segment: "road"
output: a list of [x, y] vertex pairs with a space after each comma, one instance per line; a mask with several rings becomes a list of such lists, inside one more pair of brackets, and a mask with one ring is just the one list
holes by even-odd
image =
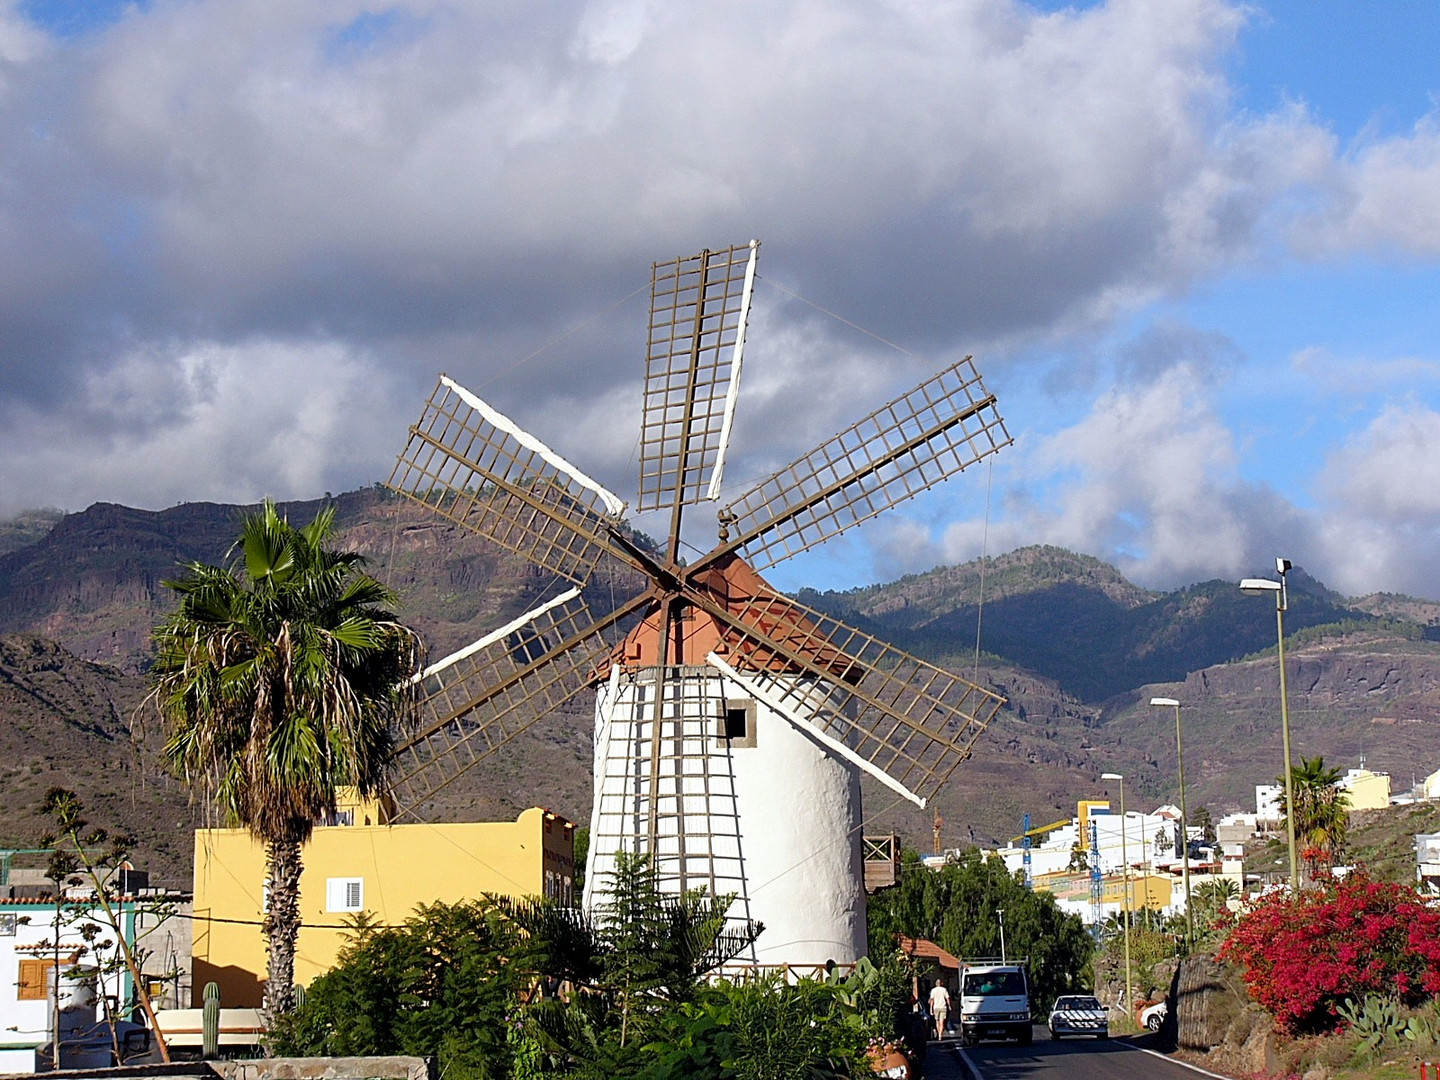
[[[1198, 1080], [1205, 1076], [1217, 1076], [1138, 1049], [1130, 1039], [1095, 1040], [1081, 1039], [1051, 1040], [1045, 1025], [1036, 1026], [1032, 1045], [988, 1044], [961, 1049], [956, 1039], [930, 1044], [925, 1071], [926, 1080], [1059, 1080]], [[959, 1058], [963, 1054], [968, 1059], [969, 1073]]]

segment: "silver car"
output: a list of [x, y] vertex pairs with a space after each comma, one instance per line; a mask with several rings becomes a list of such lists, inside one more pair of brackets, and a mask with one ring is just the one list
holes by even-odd
[[1105, 1039], [1109, 1037], [1107, 1013], [1095, 997], [1087, 995], [1071, 995], [1058, 998], [1049, 1016], [1048, 1025], [1052, 1039], [1058, 1040], [1067, 1035], [1087, 1035]]

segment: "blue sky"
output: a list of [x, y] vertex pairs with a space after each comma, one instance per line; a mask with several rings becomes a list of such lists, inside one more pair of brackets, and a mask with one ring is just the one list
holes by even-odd
[[[1440, 364], [1435, 297], [1440, 286], [1440, 5], [1127, 0], [1073, 6], [984, 0], [931, 4], [739, 0], [686, 19], [656, 0], [573, 0], [542, 5], [181, 0], [0, 3], [0, 509], [312, 496], [383, 479], [439, 369], [465, 382], [630, 499], [649, 262], [758, 235], [764, 242], [729, 495], [959, 356], [974, 353], [1017, 443], [982, 467], [770, 575], [783, 586], [843, 587], [1041, 542], [1095, 554], [1156, 589], [1257, 572], [1282, 553], [1351, 595], [1384, 589], [1440, 596]], [[795, 293], [904, 348], [897, 352], [792, 298]], [[714, 532], [697, 509], [690, 541], [703, 548]]]

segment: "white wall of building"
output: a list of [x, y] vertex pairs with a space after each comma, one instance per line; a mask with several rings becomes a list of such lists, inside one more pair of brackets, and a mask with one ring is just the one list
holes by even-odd
[[[21, 1000], [21, 961], [53, 961], [56, 951], [52, 945], [58, 938], [62, 972], [94, 967], [97, 959], [84, 939], [86, 923], [100, 927], [97, 940], [113, 942], [114, 935], [100, 916], [64, 909], [57, 929], [55, 904], [0, 901], [0, 1071], [33, 1072], [35, 1049], [50, 1042], [52, 1017], [50, 998]], [[122, 1005], [129, 997], [129, 979], [121, 972], [114, 972], [99, 980], [96, 990]], [[93, 1025], [103, 1021], [103, 1014], [93, 1005], [79, 1004], [70, 1011], [70, 1020]], [[75, 980], [60, 979], [61, 1007], [72, 999], [81, 1000]], [[78, 952], [78, 964], [68, 961]], [[114, 954], [107, 951], [106, 960]]]
[[[745, 960], [765, 965], [851, 963], [867, 952], [858, 770], [714, 669], [686, 668], [692, 682], [681, 703], [682, 731], [667, 709], [661, 737], [666, 753], [684, 749], [685, 776], [676, 778], [673, 763], [661, 762], [657, 865], [665, 891], [704, 885], [716, 894], [736, 894], [729, 916], [763, 922], [766, 928]], [[603, 905], [605, 885], [619, 849], [648, 834], [649, 780], [648, 761], [653, 692], [653, 668], [619, 676], [596, 695], [595, 790], [584, 904], [591, 910]], [[739, 705], [753, 708], [754, 737], [741, 742], [717, 738], [717, 710]], [[683, 820], [675, 814], [677, 794], [684, 808]]]

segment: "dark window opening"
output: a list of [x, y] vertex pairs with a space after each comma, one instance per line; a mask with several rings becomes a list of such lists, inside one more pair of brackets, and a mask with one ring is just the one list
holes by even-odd
[[749, 712], [746, 708], [726, 708], [724, 722], [724, 739], [746, 739], [749, 735]]

